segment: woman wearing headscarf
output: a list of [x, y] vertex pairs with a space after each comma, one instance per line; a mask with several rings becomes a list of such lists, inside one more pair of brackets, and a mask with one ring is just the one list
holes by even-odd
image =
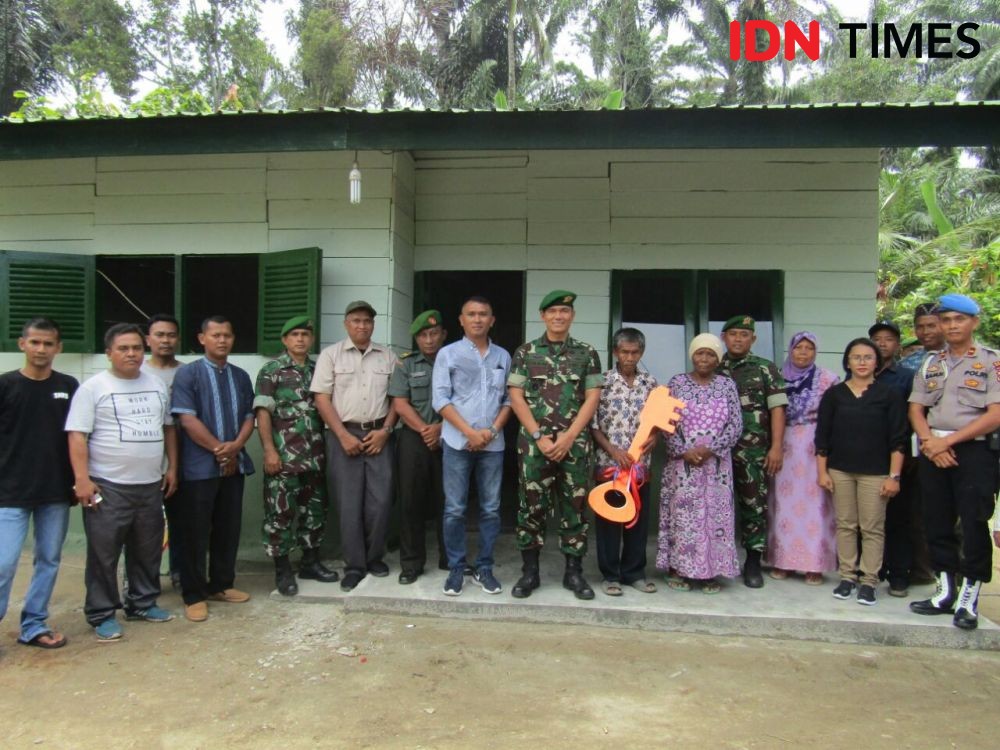
[[803, 331], [793, 335], [781, 370], [787, 385], [788, 404], [783, 445], [784, 464], [773, 480], [768, 513], [767, 561], [773, 566], [770, 574], [773, 579], [785, 579], [791, 571], [804, 571], [806, 584], [819, 585], [823, 580], [822, 572], [836, 570], [836, 523], [831, 494], [815, 482], [816, 463], [814, 443], [818, 409], [823, 394], [839, 381], [839, 377], [831, 371], [816, 365], [818, 342], [814, 333]]
[[735, 577], [740, 571], [736, 552], [731, 451], [740, 437], [743, 425], [739, 399], [735, 384], [729, 377], [715, 373], [724, 352], [720, 339], [712, 334], [701, 334], [692, 340], [688, 350], [693, 366], [690, 372], [673, 376], [668, 385], [672, 395], [686, 403], [678, 429], [666, 439], [668, 460], [662, 474], [657, 568], [671, 573], [667, 585], [676, 590], [688, 590], [696, 582], [704, 593], [717, 593], [721, 588], [715, 577]]

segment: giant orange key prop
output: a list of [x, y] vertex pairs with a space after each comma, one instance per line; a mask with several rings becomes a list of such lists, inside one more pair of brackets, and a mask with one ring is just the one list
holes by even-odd
[[641, 447], [648, 439], [655, 428], [672, 434], [681, 417], [678, 411], [686, 406], [684, 402], [671, 396], [667, 386], [660, 386], [652, 390], [640, 413], [640, 423], [635, 436], [627, 452], [634, 462], [629, 470], [617, 471], [612, 480], [598, 485], [589, 493], [588, 502], [596, 514], [607, 520], [628, 525], [636, 521], [639, 505], [636, 478], [637, 467], [641, 454]]

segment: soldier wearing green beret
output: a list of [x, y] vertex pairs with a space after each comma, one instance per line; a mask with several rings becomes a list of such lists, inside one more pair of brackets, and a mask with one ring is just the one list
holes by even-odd
[[563, 585], [581, 599], [592, 599], [595, 595], [582, 573], [582, 558], [586, 551], [588, 525], [583, 514], [588, 489], [591, 444], [588, 426], [598, 406], [603, 380], [599, 357], [594, 347], [569, 337], [574, 315], [575, 293], [556, 289], [544, 297], [539, 307], [546, 332], [542, 336], [519, 347], [514, 354], [507, 383], [512, 407], [520, 422], [518, 441], [519, 471], [519, 509], [517, 519], [517, 542], [523, 559], [522, 576], [513, 587], [512, 596], [526, 598], [539, 586], [539, 556], [545, 534], [545, 518], [551, 508], [558, 507], [560, 518], [560, 547], [567, 560]]
[[313, 324], [307, 316], [298, 316], [287, 321], [280, 331], [285, 352], [264, 365], [257, 376], [254, 406], [264, 459], [264, 519], [263, 528], [265, 551], [274, 560], [277, 589], [282, 595], [291, 596], [299, 592], [289, 555], [297, 545], [303, 551], [298, 577], [326, 582], [338, 581], [338, 574], [322, 565], [319, 554], [327, 508], [324, 469], [323, 424], [316, 409], [310, 387], [315, 363], [308, 355], [314, 341]]
[[747, 552], [743, 575], [745, 585], [752, 588], [762, 588], [761, 559], [767, 541], [766, 515], [769, 478], [781, 469], [786, 406], [788, 402], [785, 381], [774, 363], [752, 354], [751, 347], [756, 340], [754, 319], [747, 315], [736, 315], [725, 322], [722, 337], [727, 349], [718, 372], [733, 379], [737, 385], [743, 416], [743, 432], [733, 452], [734, 489], [737, 500], [743, 544]]
[[426, 561], [425, 520], [429, 514], [434, 518], [438, 542], [438, 567], [447, 569], [441, 525], [444, 493], [442, 475], [441, 418], [431, 406], [431, 383], [435, 358], [447, 336], [440, 312], [432, 309], [419, 314], [411, 324], [410, 333], [416, 340], [417, 350], [401, 357], [396, 363], [390, 379], [388, 393], [403, 424], [397, 435], [396, 465], [400, 506], [400, 557], [401, 571], [398, 578], [400, 584], [412, 584], [423, 573]]

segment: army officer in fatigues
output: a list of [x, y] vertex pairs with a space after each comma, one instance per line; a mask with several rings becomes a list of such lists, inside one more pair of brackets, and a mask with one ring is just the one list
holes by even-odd
[[[336, 582], [340, 576], [320, 563], [319, 548], [322, 541], [327, 504], [325, 486], [323, 424], [315, 408], [310, 388], [315, 362], [307, 355], [314, 342], [313, 325], [307, 316], [299, 316], [287, 321], [280, 332], [285, 352], [264, 365], [258, 374], [253, 404], [264, 457], [264, 517], [263, 528], [265, 551], [274, 560], [276, 585], [281, 595], [292, 596], [299, 591], [289, 557], [296, 544], [303, 550], [298, 577], [326, 582]], [[297, 534], [293, 527], [297, 515], [298, 521]]]
[[560, 546], [567, 560], [563, 585], [581, 599], [592, 599], [595, 595], [582, 573], [582, 558], [586, 551], [588, 526], [582, 513], [588, 490], [591, 445], [588, 426], [598, 406], [603, 380], [599, 357], [593, 347], [570, 337], [569, 330], [574, 318], [575, 293], [558, 289], [545, 295], [539, 307], [546, 331], [543, 336], [520, 346], [514, 354], [507, 382], [512, 408], [520, 422], [517, 446], [519, 459], [519, 508], [517, 518], [517, 543], [522, 555], [522, 576], [511, 590], [514, 597], [525, 598], [539, 585], [539, 554], [544, 542], [546, 514], [557, 504], [560, 516]]
[[[909, 415], [913, 430], [920, 442], [919, 474], [924, 522], [931, 564], [938, 578], [937, 590], [931, 598], [910, 603], [911, 611], [924, 615], [954, 614], [953, 625], [963, 629], [976, 629], [978, 622], [978, 600], [981, 584], [992, 579], [992, 549], [988, 522], [994, 512], [994, 497], [999, 485], [998, 452], [988, 436], [1000, 428], [1000, 354], [975, 342], [973, 335], [979, 324], [979, 305], [965, 295], [951, 294], [939, 298], [938, 313], [946, 344], [943, 350], [930, 354], [916, 374], [910, 398]], [[961, 543], [955, 533], [956, 519], [962, 528]], [[955, 576], [962, 575], [960, 590]]]
[[396, 465], [401, 516], [400, 531], [400, 555], [401, 571], [398, 578], [399, 584], [412, 584], [423, 573], [426, 561], [425, 522], [429, 510], [435, 521], [438, 544], [438, 567], [448, 569], [444, 549], [442, 527], [443, 492], [441, 437], [442, 419], [431, 406], [431, 382], [435, 358], [447, 335], [439, 311], [429, 310], [420, 314], [411, 324], [410, 332], [417, 342], [417, 351], [405, 355], [396, 363], [390, 381], [388, 393], [403, 424], [397, 435]]
[[733, 453], [734, 491], [737, 500], [742, 542], [747, 552], [743, 575], [745, 586], [758, 589], [764, 585], [760, 565], [767, 538], [766, 519], [768, 478], [781, 470], [785, 412], [788, 403], [785, 381], [774, 363], [751, 353], [751, 348], [756, 339], [754, 318], [738, 314], [725, 322], [722, 332], [727, 351], [717, 372], [733, 379], [737, 386], [743, 417], [743, 431]]

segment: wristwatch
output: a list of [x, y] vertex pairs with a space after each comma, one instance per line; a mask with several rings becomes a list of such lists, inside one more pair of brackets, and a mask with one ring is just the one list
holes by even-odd
[[893, 481], [900, 482], [901, 480], [901, 475], [899, 474], [891, 474], [887, 477]]
[[491, 425], [488, 429], [491, 435], [491, 440], [497, 438], [499, 433], [498, 432], [495, 427]]
[[541, 438], [543, 434], [540, 429], [535, 431], [536, 432], [531, 433], [531, 437], [533, 441], [537, 441]]

